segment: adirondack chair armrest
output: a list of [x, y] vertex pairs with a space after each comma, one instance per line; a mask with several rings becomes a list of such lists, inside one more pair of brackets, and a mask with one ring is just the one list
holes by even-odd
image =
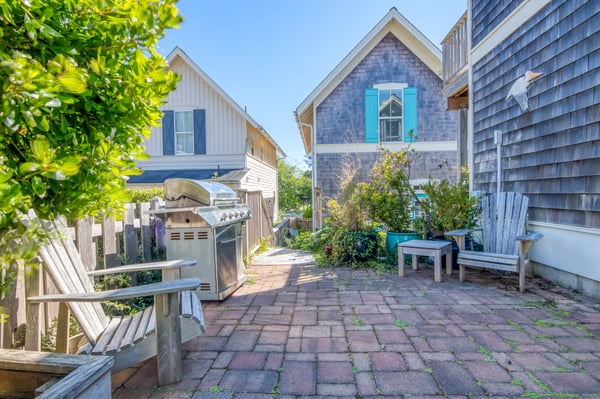
[[476, 231], [480, 231], [483, 229], [479, 228], [475, 228], [471, 229], [460, 229], [447, 232], [444, 233], [444, 235], [451, 236], [465, 236], [470, 233]]
[[192, 290], [200, 286], [200, 280], [196, 278], [186, 278], [188, 279], [175, 280], [119, 289], [86, 293], [62, 294], [53, 294], [29, 297], [26, 299], [30, 302], [101, 302], [112, 301], [171, 293], [183, 291]]
[[120, 266], [106, 269], [86, 272], [90, 276], [97, 276], [120, 273], [125, 273], [142, 271], [153, 270], [163, 270], [174, 269], [193, 266], [197, 263], [196, 259], [190, 259], [183, 259], [166, 261], [136, 264]]
[[515, 240], [522, 241], [529, 241], [534, 242], [539, 240], [544, 237], [543, 236], [542, 234], [534, 232], [528, 232], [528, 233], [521, 235], [517, 236]]

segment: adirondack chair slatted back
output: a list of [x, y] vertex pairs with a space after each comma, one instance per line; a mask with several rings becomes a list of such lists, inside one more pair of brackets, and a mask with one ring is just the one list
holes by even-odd
[[[66, 234], [66, 226], [60, 221], [45, 222], [45, 227], [58, 231], [60, 237], [52, 239], [49, 244], [40, 249], [40, 254], [43, 260], [46, 272], [60, 293], [68, 294], [93, 292], [94, 288], [90, 278], [85, 271], [86, 270], [79, 257], [75, 245]], [[108, 323], [108, 319], [99, 303], [81, 302], [69, 302], [69, 307], [89, 341], [94, 345], [98, 336], [102, 333]]]
[[515, 237], [525, 233], [528, 204], [528, 198], [520, 193], [510, 192], [502, 192], [498, 194], [493, 194], [482, 199], [481, 203], [482, 211], [481, 226], [483, 230], [483, 238], [484, 252], [495, 253], [510, 255], [518, 255], [519, 251], [519, 244]]

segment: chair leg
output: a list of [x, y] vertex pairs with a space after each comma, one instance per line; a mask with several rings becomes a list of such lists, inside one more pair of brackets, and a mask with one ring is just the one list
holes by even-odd
[[519, 266], [519, 289], [520, 293], [524, 293], [525, 283], [525, 265], [521, 257], [519, 260], [518, 268]]
[[156, 322], [157, 344], [158, 381], [159, 385], [168, 385], [182, 380], [183, 372], [181, 346], [181, 328], [179, 314], [179, 292], [165, 294], [155, 295], [155, 308]]
[[464, 282], [465, 278], [465, 274], [466, 274], [465, 270], [465, 266], [461, 264], [459, 266], [459, 278], [460, 282]]

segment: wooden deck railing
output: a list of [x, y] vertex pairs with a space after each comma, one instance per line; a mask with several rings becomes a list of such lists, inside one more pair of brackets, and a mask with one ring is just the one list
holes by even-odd
[[443, 74], [444, 84], [448, 84], [450, 82], [458, 75], [466, 70], [468, 61], [468, 49], [467, 26], [467, 13], [465, 12], [447, 35], [442, 42], [443, 60]]

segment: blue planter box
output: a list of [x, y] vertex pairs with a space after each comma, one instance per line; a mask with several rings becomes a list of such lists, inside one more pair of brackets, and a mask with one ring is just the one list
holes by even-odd
[[400, 243], [416, 239], [422, 239], [421, 234], [414, 232], [386, 232], [386, 246], [388, 251], [392, 254], [397, 254], [397, 247]]

